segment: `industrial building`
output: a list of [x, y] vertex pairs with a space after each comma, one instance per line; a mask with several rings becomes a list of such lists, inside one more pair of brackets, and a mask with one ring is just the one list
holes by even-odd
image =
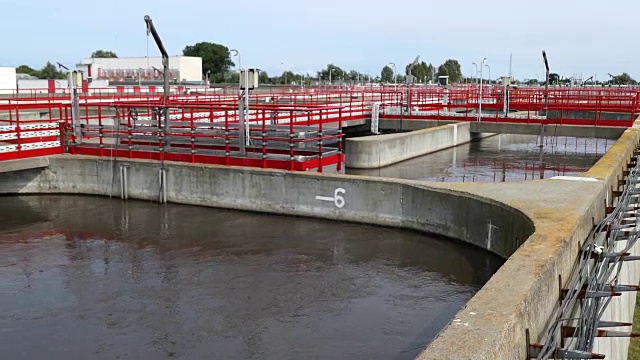
[[[124, 57], [122, 58], [87, 58], [83, 60], [77, 65], [77, 69], [83, 71], [86, 79], [95, 80], [107, 80], [114, 83], [133, 81], [160, 81], [163, 79], [162, 68], [162, 57]], [[203, 82], [202, 69], [202, 58], [198, 57], [180, 56], [174, 56], [169, 58], [169, 78], [172, 83], [199, 82]]]
[[14, 67], [0, 67], [0, 94], [13, 94], [16, 90], [17, 85], [16, 70]]

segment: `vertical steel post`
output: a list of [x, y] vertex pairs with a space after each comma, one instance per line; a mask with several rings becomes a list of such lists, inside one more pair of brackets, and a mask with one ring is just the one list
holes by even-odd
[[152, 35], [162, 55], [163, 73], [164, 91], [163, 96], [164, 108], [163, 115], [164, 113], [163, 134], [164, 139], [163, 144], [163, 148], [166, 153], [169, 147], [168, 135], [169, 127], [169, 110], [168, 106], [169, 88], [169, 56], [149, 15], [145, 15], [144, 19], [147, 25], [147, 33]]

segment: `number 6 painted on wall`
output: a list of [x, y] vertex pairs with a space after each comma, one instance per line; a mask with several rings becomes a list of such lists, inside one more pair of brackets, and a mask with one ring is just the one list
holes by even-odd
[[346, 203], [345, 198], [341, 195], [346, 194], [346, 190], [343, 188], [336, 188], [334, 192], [334, 196], [332, 197], [318, 196], [314, 197], [318, 200], [324, 201], [333, 202], [336, 207], [340, 208], [344, 207]]
[[336, 188], [334, 192], [334, 203], [337, 208], [341, 208], [345, 206], [345, 201], [344, 197], [339, 194], [345, 194], [346, 190], [342, 188]]

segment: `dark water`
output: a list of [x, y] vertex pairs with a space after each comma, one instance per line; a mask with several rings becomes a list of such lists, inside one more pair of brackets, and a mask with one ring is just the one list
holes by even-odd
[[156, 358], [205, 359], [412, 359], [500, 266], [503, 261], [473, 247], [412, 232], [352, 224], [172, 205], [160, 206], [149, 203], [74, 196], [38, 196], [30, 197], [0, 197], [0, 359], [131, 359]]
[[584, 172], [594, 165], [613, 144], [615, 140], [546, 136], [544, 148], [537, 146], [537, 136], [525, 135], [498, 135], [473, 142], [378, 169], [346, 169], [347, 174], [390, 177], [428, 181], [467, 182], [479, 181], [486, 182], [496, 182], [541, 179], [571, 175]]

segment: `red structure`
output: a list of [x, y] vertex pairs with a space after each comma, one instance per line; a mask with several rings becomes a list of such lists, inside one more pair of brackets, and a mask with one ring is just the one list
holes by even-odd
[[[340, 169], [343, 161], [342, 144], [342, 128], [347, 121], [363, 121], [369, 118], [372, 104], [380, 103], [381, 119], [478, 121], [595, 126], [631, 127], [638, 112], [638, 88], [552, 88], [548, 92], [538, 87], [511, 88], [489, 85], [483, 89], [483, 99], [479, 98], [478, 85], [451, 85], [449, 88], [425, 86], [401, 87], [358, 86], [354, 87], [280, 88], [250, 95], [246, 135], [249, 140], [245, 147], [240, 146], [240, 127], [238, 121], [237, 88], [199, 89], [173, 89], [166, 105], [157, 88], [152, 92], [120, 86], [113, 89], [84, 89], [79, 99], [79, 114], [74, 128], [71, 119], [71, 108], [68, 94], [54, 93], [10, 98], [0, 101], [0, 112], [5, 120], [0, 120], [0, 160], [62, 153], [65, 139], [68, 153], [98, 156], [261, 167], [303, 171], [323, 171], [329, 166]], [[169, 109], [169, 127], [165, 129], [163, 115], [165, 107]], [[511, 113], [507, 116], [501, 113], [507, 99]], [[480, 102], [485, 113], [479, 119], [477, 112]], [[27, 113], [34, 117], [40, 120], [24, 120]], [[21, 89], [22, 94], [29, 94], [28, 89]], [[549, 116], [540, 116], [542, 110]]]

